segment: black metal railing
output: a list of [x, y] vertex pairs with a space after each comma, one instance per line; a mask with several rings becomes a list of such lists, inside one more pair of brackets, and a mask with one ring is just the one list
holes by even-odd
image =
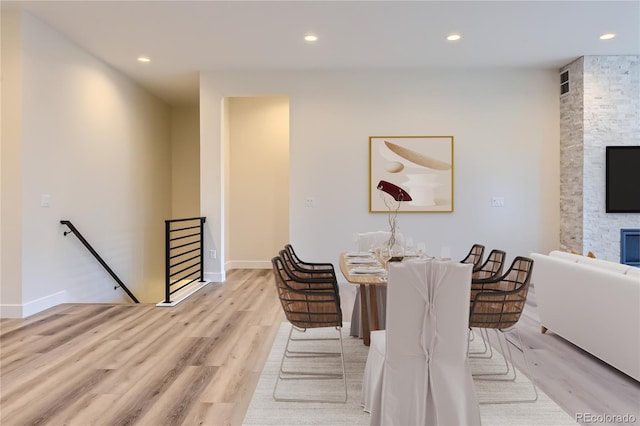
[[68, 220], [61, 220], [60, 223], [68, 227], [70, 231], [65, 231], [64, 234], [65, 236], [69, 234], [73, 233], [78, 239], [96, 259], [101, 265], [117, 283], [117, 286], [115, 288], [119, 287], [136, 303], [140, 303], [134, 295], [126, 286], [122, 281], [102, 258], [88, 242], [72, 223]]
[[165, 293], [165, 303], [171, 303], [171, 296], [180, 290], [197, 281], [204, 282], [204, 225], [207, 217], [198, 217], [194, 218], [165, 220], [166, 266]]

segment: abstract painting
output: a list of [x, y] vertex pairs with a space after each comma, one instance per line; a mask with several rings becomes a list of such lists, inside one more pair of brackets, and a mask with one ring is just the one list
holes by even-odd
[[454, 152], [453, 136], [369, 136], [370, 173], [369, 212], [389, 212], [388, 206], [383, 198], [384, 194], [378, 188], [378, 184], [382, 181], [396, 185], [408, 193], [411, 200], [400, 202], [398, 212], [453, 212], [454, 206], [453, 188]]

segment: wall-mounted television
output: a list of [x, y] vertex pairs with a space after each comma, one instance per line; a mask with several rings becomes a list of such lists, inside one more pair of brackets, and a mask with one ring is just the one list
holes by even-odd
[[606, 146], [606, 159], [605, 163], [606, 171], [606, 213], [640, 213], [640, 146]]

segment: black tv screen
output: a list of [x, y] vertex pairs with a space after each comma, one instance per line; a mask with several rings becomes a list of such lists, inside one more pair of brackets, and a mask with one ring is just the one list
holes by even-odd
[[640, 212], [640, 146], [606, 146], [606, 213], [636, 213]]

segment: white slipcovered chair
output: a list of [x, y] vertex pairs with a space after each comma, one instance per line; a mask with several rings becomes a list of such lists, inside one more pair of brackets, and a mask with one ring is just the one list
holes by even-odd
[[390, 264], [387, 294], [387, 319], [386, 330], [373, 332], [363, 382], [362, 403], [366, 412], [371, 412], [371, 425], [480, 425], [479, 406], [468, 361], [467, 347], [469, 310], [469, 296], [473, 266], [469, 264], [428, 260], [397, 263]]
[[390, 231], [373, 231], [369, 232], [359, 233], [357, 242], [358, 246], [358, 250], [361, 252], [367, 252], [374, 249], [378, 247], [386, 246], [388, 242], [391, 235]]
[[[358, 250], [361, 252], [367, 252], [376, 248], [386, 246], [392, 233], [388, 231], [373, 231], [358, 234]], [[356, 337], [363, 338], [363, 331], [361, 317], [361, 311], [360, 292], [358, 291], [355, 298], [352, 314], [351, 323], [350, 335]], [[386, 287], [377, 285], [376, 290], [377, 301], [378, 323], [383, 330], [385, 326], [386, 292]], [[396, 233], [396, 242], [394, 247], [404, 247], [404, 239], [402, 234]]]

